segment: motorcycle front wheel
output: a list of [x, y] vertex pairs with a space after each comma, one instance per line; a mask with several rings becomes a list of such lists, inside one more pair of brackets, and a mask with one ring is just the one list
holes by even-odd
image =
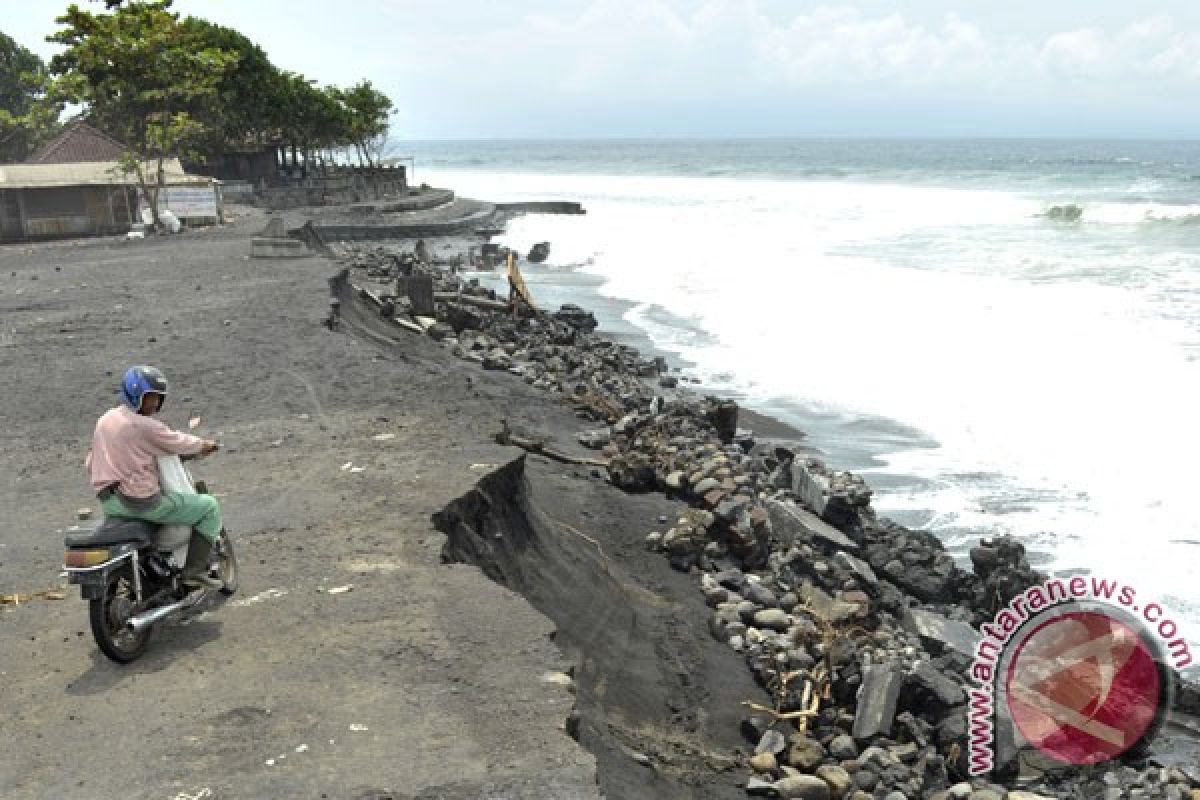
[[135, 612], [135, 600], [129, 578], [124, 571], [111, 576], [103, 597], [91, 599], [89, 603], [89, 615], [92, 633], [100, 650], [113, 661], [123, 664], [134, 661], [144, 653], [152, 631], [149, 627], [136, 634], [126, 625]]

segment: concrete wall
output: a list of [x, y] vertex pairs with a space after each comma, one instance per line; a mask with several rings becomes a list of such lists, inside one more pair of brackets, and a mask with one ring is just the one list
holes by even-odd
[[555, 201], [531, 201], [527, 202], [499, 203], [495, 204], [498, 210], [522, 213], [532, 213], [555, 214], [578, 215], [587, 213], [579, 202]]
[[223, 181], [221, 185], [221, 193], [225, 202], [252, 205], [256, 202], [255, 185], [248, 181], [234, 180], [232, 181]]
[[398, 199], [388, 199], [384, 201], [355, 205], [353, 209], [367, 212], [396, 213], [432, 209], [452, 202], [455, 198], [454, 191], [446, 189], [425, 189], [419, 190], [409, 189], [407, 195], [403, 195]]
[[345, 168], [332, 171], [321, 177], [311, 177], [295, 181], [289, 185], [268, 188], [257, 193], [257, 203], [273, 210], [281, 210], [309, 206], [339, 205], [398, 198], [408, 192], [405, 167], [399, 166], [374, 169]]
[[[327, 242], [343, 240], [348, 241], [423, 238], [448, 235], [466, 230], [470, 230], [486, 222], [487, 218], [472, 217], [464, 219], [444, 222], [433, 222], [405, 225], [314, 225], [313, 227], [321, 239]], [[289, 234], [301, 236], [301, 229], [289, 231]]]

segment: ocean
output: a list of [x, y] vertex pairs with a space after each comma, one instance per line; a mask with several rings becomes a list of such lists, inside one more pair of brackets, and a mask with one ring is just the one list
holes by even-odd
[[525, 270], [531, 291], [544, 304], [573, 302], [600, 310], [602, 326], [666, 354], [703, 385], [803, 428], [833, 467], [859, 470], [876, 489], [875, 507], [906, 525], [935, 531], [959, 558], [982, 535], [1010, 533], [1023, 540], [1036, 567], [1054, 572], [1085, 572], [1123, 581], [1169, 606], [1194, 643], [1200, 639], [1200, 517], [1190, 499], [1200, 426], [1200, 142], [987, 140], [756, 139], [726, 140], [408, 142], [399, 147], [416, 158], [415, 179], [489, 200], [578, 200], [588, 209], [583, 217], [528, 216], [515, 221], [501, 242], [525, 252], [537, 240], [551, 242], [550, 262]]

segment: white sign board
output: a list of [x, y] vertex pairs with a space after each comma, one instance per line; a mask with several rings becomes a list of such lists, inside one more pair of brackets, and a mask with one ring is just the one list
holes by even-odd
[[158, 200], [159, 211], [168, 209], [181, 219], [204, 218], [218, 218], [216, 188], [212, 186], [167, 186], [160, 190]]

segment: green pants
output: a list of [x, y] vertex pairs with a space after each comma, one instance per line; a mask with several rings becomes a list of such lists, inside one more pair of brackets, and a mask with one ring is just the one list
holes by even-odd
[[141, 519], [164, 525], [184, 525], [192, 527], [194, 531], [215, 542], [222, 528], [218, 501], [208, 494], [185, 494], [177, 492], [163, 492], [160, 502], [149, 510], [132, 509], [124, 503], [116, 492], [100, 505], [107, 516]]

